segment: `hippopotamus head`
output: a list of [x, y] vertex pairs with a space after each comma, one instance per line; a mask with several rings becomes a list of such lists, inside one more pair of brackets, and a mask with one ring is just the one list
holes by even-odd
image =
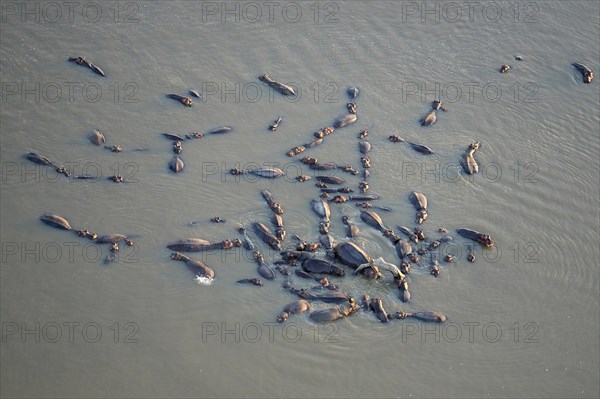
[[382, 277], [382, 274], [378, 267], [374, 265], [372, 265], [362, 270], [364, 271], [362, 271], [363, 276], [369, 279], [374, 279], [376, 280]]
[[495, 243], [491, 238], [490, 236], [486, 234], [482, 234], [479, 238], [479, 242], [487, 247], [492, 247], [496, 244]]
[[400, 271], [404, 274], [410, 274], [410, 269], [411, 267], [410, 262], [407, 262], [403, 260], [400, 265]]
[[421, 224], [426, 220], [428, 215], [426, 210], [421, 210], [416, 213], [416, 223]]
[[348, 302], [340, 305], [339, 306], [340, 313], [344, 315], [345, 316], [347, 316], [356, 312], [361, 308], [356, 304], [356, 303], [353, 297], [349, 298]]
[[288, 320], [289, 316], [289, 313], [284, 311], [278, 315], [277, 316], [277, 321], [280, 323], [282, 323]]
[[260, 251], [255, 251], [254, 250], [253, 255], [254, 260], [258, 261], [262, 261], [265, 259]]

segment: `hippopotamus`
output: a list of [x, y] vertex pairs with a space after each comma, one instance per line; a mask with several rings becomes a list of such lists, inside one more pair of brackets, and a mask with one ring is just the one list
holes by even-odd
[[416, 223], [421, 224], [426, 220], [428, 215], [427, 210], [428, 202], [426, 196], [422, 193], [414, 191], [410, 193], [409, 198], [410, 201], [417, 210], [416, 217]]
[[284, 173], [281, 169], [272, 167], [264, 167], [266, 168], [262, 168], [248, 169], [247, 172], [261, 177], [270, 178], [276, 178], [280, 177], [284, 175]]
[[387, 262], [381, 257], [370, 261], [360, 265], [355, 271], [355, 275], [364, 269], [375, 266], [390, 272], [396, 280], [401, 280], [405, 278], [404, 274], [400, 270], [397, 266], [391, 263]]
[[355, 98], [359, 95], [359, 89], [356, 87], [352, 86], [347, 89], [347, 94], [348, 94], [350, 98], [354, 99]]
[[263, 286], [263, 285], [262, 281], [258, 278], [245, 278], [247, 279], [242, 279], [237, 281], [237, 283], [246, 284], [251, 284], [257, 286]]
[[38, 154], [36, 153], [30, 152], [26, 154], [25, 153], [24, 157], [33, 162], [37, 164], [46, 166], [47, 165], [53, 165], [55, 164], [46, 157]]
[[370, 158], [364, 156], [360, 158], [361, 163], [364, 169], [367, 169], [371, 167], [370, 160]]
[[501, 66], [499, 70], [500, 73], [506, 73], [512, 68], [508, 65], [506, 64], [505, 64], [501, 65]]
[[359, 150], [362, 154], [366, 154], [371, 151], [372, 147], [372, 145], [367, 141], [363, 140], [359, 142]]
[[313, 163], [309, 164], [309, 168], [315, 170], [332, 170], [337, 168], [338, 166], [334, 163], [328, 162], [330, 163]]
[[295, 269], [295, 273], [297, 276], [305, 279], [316, 280], [319, 278], [310, 273], [305, 271], [306, 270], [298, 269], [299, 268]]
[[411, 298], [411, 295], [408, 286], [408, 284], [405, 278], [401, 278], [403, 279], [397, 279], [396, 281], [400, 290], [400, 298], [402, 302], [409, 302]]
[[237, 239], [231, 240], [226, 240], [219, 242], [215, 243], [205, 240], [197, 238], [187, 238], [185, 239], [178, 240], [168, 244], [167, 247], [172, 250], [183, 252], [198, 252], [211, 250], [216, 249], [230, 249], [236, 247], [240, 247], [242, 244], [241, 240]]
[[365, 181], [361, 181], [358, 186], [360, 191], [364, 194], [365, 193], [369, 190], [369, 183]]
[[471, 153], [466, 153], [465, 155], [465, 159], [463, 163], [463, 167], [466, 173], [470, 175], [472, 175], [476, 173], [478, 173], [478, 165], [474, 157]]
[[470, 174], [470, 175], [474, 174], [478, 172], [478, 165], [474, 157], [474, 153], [480, 148], [481, 144], [478, 142], [474, 143], [471, 143], [468, 147], [465, 153], [465, 158], [463, 163], [463, 167], [466, 173]]
[[272, 280], [276, 277], [275, 276], [274, 272], [271, 267], [264, 262], [264, 257], [260, 251], [256, 250], [253, 254], [254, 259], [258, 265], [258, 269], [257, 270], [259, 274], [263, 277], [267, 279]]
[[421, 127], [422, 126], [429, 126], [435, 123], [437, 119], [436, 112], [435, 110], [431, 110], [427, 115], [420, 120]]
[[90, 134], [89, 139], [91, 143], [97, 145], [101, 145], [105, 144], [105, 137], [103, 133], [97, 130], [95, 130]]
[[351, 195], [347, 198], [352, 201], [372, 201], [380, 199], [380, 196], [376, 194], [359, 194], [355, 195]]
[[190, 258], [180, 253], [174, 253], [171, 255], [171, 259], [185, 262], [188, 268], [197, 276], [202, 277], [206, 277], [210, 279], [213, 279], [215, 275], [214, 271], [202, 261]]
[[349, 125], [355, 123], [357, 119], [357, 115], [355, 114], [347, 114], [345, 115], [341, 115], [336, 118], [333, 125], [335, 129], [344, 127]]
[[283, 219], [280, 214], [274, 213], [273, 214], [272, 218], [271, 216], [271, 221], [275, 227], [283, 227]]
[[331, 249], [334, 247], [335, 243], [335, 242], [332, 236], [328, 234], [324, 234], [320, 236], [320, 243], [327, 249]]
[[389, 141], [390, 141], [394, 143], [400, 142], [404, 142], [405, 140], [401, 137], [397, 135], [391, 135], [388, 137]]
[[167, 94], [166, 96], [171, 99], [173, 99], [188, 107], [191, 107], [193, 102], [191, 98], [190, 97], [182, 96], [175, 94]]
[[403, 226], [397, 226], [397, 229], [402, 233], [408, 236], [410, 240], [414, 242], [414, 243], [418, 243], [419, 242], [419, 238], [417, 236], [410, 228]]
[[386, 323], [388, 322], [388, 315], [383, 306], [382, 299], [380, 298], [371, 298], [369, 305], [369, 308], [374, 312], [376, 316], [381, 322]]
[[162, 133], [163, 136], [170, 140], [177, 142], [177, 141], [181, 142], [184, 141], [184, 138], [178, 135], [169, 133]]
[[340, 262], [352, 268], [353, 269], [357, 269], [360, 265], [371, 262], [372, 258], [368, 255], [360, 248], [353, 242], [348, 241], [338, 244], [334, 249], [335, 253]]
[[446, 321], [446, 317], [440, 313], [435, 311], [430, 311], [428, 312], [421, 312], [407, 313], [407, 317], [411, 317], [422, 321], [429, 322], [433, 322], [442, 323]]
[[317, 139], [316, 139], [308, 143], [304, 144], [304, 147], [307, 148], [313, 148], [323, 143], [323, 139], [321, 138]]
[[305, 300], [302, 299], [292, 302], [285, 306], [283, 310], [277, 317], [277, 321], [281, 323], [287, 321], [290, 315], [299, 314], [310, 310], [311, 308], [310, 303]]
[[181, 172], [184, 168], [185, 165], [183, 160], [178, 156], [174, 156], [171, 160], [168, 165], [171, 170], [176, 173], [177, 173]]
[[306, 289], [296, 289], [292, 287], [290, 290], [293, 293], [304, 299], [309, 300], [316, 300], [328, 303], [340, 303], [347, 302], [351, 297], [346, 293], [342, 291], [330, 290], [324, 291], [321, 287]]
[[57, 228], [69, 231], [73, 230], [72, 228], [67, 220], [63, 217], [53, 214], [47, 213], [41, 216], [40, 215], [40, 220], [44, 223]]
[[104, 71], [98, 66], [89, 61], [84, 57], [70, 57], [69, 56], [68, 61], [73, 62], [79, 65], [87, 67], [97, 74], [102, 76], [106, 76]]
[[339, 276], [344, 276], [345, 274], [344, 269], [332, 263], [327, 261], [314, 258], [310, 258], [302, 262], [302, 267], [305, 271], [313, 273], [324, 274], [329, 274]]
[[273, 123], [269, 125], [269, 130], [273, 131], [274, 132], [276, 131], [278, 127], [282, 120], [282, 117], [278, 117]]
[[322, 138], [331, 134], [335, 131], [335, 128], [333, 127], [323, 127], [318, 131], [313, 134], [316, 138]]
[[319, 230], [321, 234], [327, 234], [329, 233], [330, 225], [330, 221], [328, 220], [321, 220], [319, 223]]
[[410, 142], [407, 144], [411, 145], [412, 148], [418, 152], [423, 153], [421, 154], [429, 155], [433, 154], [433, 151], [428, 147], [427, 146], [415, 143]]
[[291, 95], [295, 96], [296, 94], [294, 90], [291, 86], [278, 82], [270, 78], [267, 74], [263, 74], [258, 77], [259, 80], [269, 85], [270, 87], [279, 92], [283, 95]]
[[204, 137], [204, 134], [199, 132], [193, 132], [190, 134], [186, 134], [186, 139], [200, 139]]
[[273, 249], [280, 251], [281, 249], [281, 243], [271, 232], [265, 225], [259, 222], [252, 223], [255, 232], [261, 240], [267, 244]]
[[354, 114], [358, 113], [357, 112], [357, 104], [354, 102], [350, 102], [346, 104], [346, 107], [349, 113]]
[[174, 141], [172, 146], [174, 153], [179, 154], [181, 154], [183, 150], [183, 147], [181, 142], [179, 141]]
[[228, 133], [232, 131], [233, 129], [232, 127], [228, 126], [218, 126], [220, 127], [216, 127], [208, 131], [207, 134], [219, 134]]
[[343, 184], [347, 181], [340, 177], [334, 176], [315, 176], [315, 180], [316, 179], [320, 182], [327, 184]]
[[476, 258], [475, 255], [474, 247], [471, 245], [469, 245], [468, 248], [468, 253], [467, 260], [472, 263], [474, 263]]
[[572, 65], [581, 73], [582, 77], [584, 83], [591, 83], [593, 79], [593, 71], [588, 67], [583, 64], [579, 63], [573, 63]]
[[400, 239], [396, 242], [395, 247], [397, 252], [401, 260], [405, 257], [412, 253], [412, 248], [411, 243], [407, 241], [402, 239]]
[[350, 217], [346, 215], [345, 214], [342, 218], [342, 222], [347, 226], [347, 236], [350, 237], [357, 237], [360, 232], [359, 228], [350, 222]]
[[457, 233], [463, 237], [478, 242], [484, 246], [490, 248], [495, 245], [494, 241], [491, 239], [490, 235], [481, 233], [473, 230], [460, 228], [462, 229], [457, 229]]
[[127, 239], [127, 235], [116, 233], [112, 234], [110, 234], [99, 236], [97, 237], [95, 241], [99, 244], [106, 243], [111, 243], [111, 244], [120, 242]]
[[311, 206], [315, 213], [326, 220], [330, 220], [330, 208], [327, 202], [326, 202], [321, 199], [311, 200]]
[[381, 218], [376, 212], [369, 210], [365, 210], [367, 211], [361, 211], [360, 215], [362, 220], [367, 224], [373, 227], [381, 232], [383, 232], [388, 229], [387, 228], [383, 223]]
[[431, 255], [431, 259], [430, 274], [434, 276], [434, 277], [438, 277], [441, 273], [441, 269], [436, 255], [432, 253]]
[[244, 248], [250, 251], [254, 251], [255, 250], [255, 246], [250, 239], [247, 234], [247, 231], [245, 227], [241, 226], [239, 226], [237, 230], [241, 234], [242, 234], [243, 239], [242, 243]]
[[310, 314], [311, 321], [319, 322], [328, 322], [336, 320], [345, 317], [358, 311], [360, 308], [352, 299], [347, 302], [328, 309], [316, 311]]

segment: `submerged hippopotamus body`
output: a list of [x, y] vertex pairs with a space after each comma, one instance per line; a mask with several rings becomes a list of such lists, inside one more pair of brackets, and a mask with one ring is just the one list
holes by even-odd
[[484, 246], [490, 248], [494, 246], [495, 242], [491, 239], [490, 235], [478, 232], [473, 230], [468, 229], [464, 229], [460, 228], [462, 229], [457, 229], [457, 233], [463, 237], [478, 242]]
[[188, 107], [191, 107], [193, 102], [191, 98], [190, 97], [182, 96], [175, 94], [167, 94], [166, 96], [171, 99], [175, 100]]
[[347, 302], [328, 309], [316, 311], [311, 313], [310, 317], [312, 321], [319, 322], [327, 322], [334, 321], [341, 318], [345, 317], [357, 312], [360, 308], [353, 299], [352, 299]]
[[263, 277], [267, 279], [272, 280], [276, 277], [274, 272], [270, 266], [264, 262], [264, 257], [260, 251], [254, 251], [253, 255], [254, 259], [258, 265], [258, 269], [257, 270], [259, 274]]
[[367, 224], [373, 227], [381, 232], [387, 231], [387, 227], [383, 224], [381, 217], [374, 211], [368, 210], [366, 211], [361, 211], [360, 215], [362, 220]]
[[287, 321], [290, 315], [299, 314], [310, 310], [311, 308], [310, 303], [305, 300], [302, 299], [292, 302], [285, 306], [283, 310], [277, 317], [277, 321], [281, 323]]
[[211, 250], [216, 249], [231, 249], [235, 247], [240, 247], [242, 244], [241, 240], [237, 239], [231, 240], [226, 240], [219, 242], [215, 243], [205, 240], [197, 238], [187, 238], [185, 239], [178, 240], [168, 244], [167, 247], [172, 250], [183, 252], [198, 252]]
[[410, 201], [417, 210], [416, 217], [416, 223], [421, 224], [426, 220], [428, 215], [427, 212], [427, 207], [428, 203], [427, 199], [425, 195], [419, 192], [413, 192], [409, 196]]
[[39, 218], [44, 223], [57, 228], [69, 231], [73, 229], [72, 228], [67, 220], [63, 217], [54, 214], [46, 213]]
[[337, 245], [334, 249], [336, 255], [340, 262], [352, 268], [353, 269], [357, 269], [360, 265], [371, 262], [372, 258], [368, 255], [359, 247], [353, 242], [348, 241]]
[[328, 303], [342, 303], [347, 302], [352, 298], [346, 293], [341, 291], [331, 290], [323, 290], [322, 287], [318, 287], [309, 289], [301, 288], [303, 289], [290, 288], [290, 291], [295, 294], [301, 298], [308, 300], [316, 300]]
[[446, 321], [447, 319], [444, 315], [438, 312], [434, 311], [429, 311], [427, 312], [420, 312], [408, 313], [407, 312], [406, 317], [411, 317], [422, 321], [429, 322], [433, 322], [442, 323]]
[[582, 77], [584, 83], [591, 83], [593, 79], [593, 71], [588, 67], [583, 64], [579, 63], [573, 63], [572, 65], [581, 73]]
[[259, 80], [267, 84], [275, 90], [279, 92], [284, 95], [296, 95], [293, 88], [290, 86], [274, 80], [270, 78], [267, 74], [263, 74], [258, 77]]
[[90, 142], [96, 145], [101, 145], [105, 144], [106, 139], [103, 133], [95, 129], [89, 137]]
[[87, 67], [97, 74], [102, 76], [106, 76], [103, 70], [98, 66], [89, 61], [84, 57], [70, 57], [69, 56], [68, 61], [73, 62], [77, 64], [82, 66]]
[[178, 253], [174, 253], [171, 255], [171, 259], [185, 262], [188, 268], [197, 276], [202, 277], [206, 277], [212, 279], [215, 275], [214, 271], [202, 261], [190, 258], [182, 254]]
[[312, 273], [325, 274], [329, 274], [337, 276], [344, 276], [345, 274], [344, 269], [332, 263], [327, 261], [314, 258], [306, 259], [302, 264], [302, 268], [306, 271]]
[[410, 142], [408, 144], [416, 151], [426, 155], [430, 155], [434, 153], [433, 152], [432, 149], [424, 145], [419, 144]]
[[271, 232], [265, 225], [259, 222], [254, 222], [252, 225], [255, 232], [260, 239], [267, 244], [273, 249], [280, 251], [281, 249], [281, 242]]
[[435, 110], [431, 110], [427, 115], [420, 120], [420, 121], [421, 126], [428, 126], [432, 125], [436, 122], [437, 118], [436, 112]]
[[178, 156], [174, 156], [171, 160], [168, 165], [171, 170], [175, 173], [179, 173], [184, 170], [185, 165], [184, 161]]
[[352, 113], [350, 114], [342, 115], [336, 118], [333, 125], [335, 129], [340, 128], [341, 128], [349, 125], [355, 123], [357, 119], [357, 115]]

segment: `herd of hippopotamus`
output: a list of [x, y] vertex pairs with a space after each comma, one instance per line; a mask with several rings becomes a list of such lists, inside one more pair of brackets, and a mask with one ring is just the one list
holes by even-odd
[[[321, 163], [315, 158], [306, 156], [299, 161], [315, 171], [316, 186], [321, 194], [309, 204], [319, 219], [320, 240], [310, 243], [296, 235], [292, 235], [296, 244], [282, 247], [287, 235], [283, 222], [283, 208], [268, 189], [259, 192], [272, 212], [273, 231], [266, 225], [258, 221], [252, 223], [252, 230], [259, 239], [280, 255], [281, 259], [268, 261], [249, 235], [245, 226], [237, 226], [241, 238], [216, 242], [198, 238], [185, 238], [167, 244], [167, 248], [177, 252], [171, 253], [171, 259], [184, 262], [200, 284], [211, 284], [215, 276], [214, 270], [201, 260], [191, 258], [181, 253], [242, 248], [250, 252], [257, 265], [258, 276], [273, 281], [278, 273], [286, 277], [282, 288], [301, 299], [289, 303], [275, 319], [283, 323], [292, 315], [311, 311], [309, 318], [316, 322], [330, 322], [350, 315], [362, 309], [372, 311], [381, 322], [409, 317], [428, 322], [445, 322], [446, 316], [434, 311], [412, 312], [386, 312], [382, 299], [363, 295], [358, 303], [352, 296], [330, 281], [328, 277], [345, 277], [347, 267], [367, 279], [381, 279], [383, 270], [390, 273], [399, 290], [399, 297], [402, 302], [411, 302], [408, 280], [412, 264], [421, 265], [421, 257], [430, 252], [429, 273], [436, 278], [441, 272], [440, 263], [433, 251], [453, 240], [444, 228], [437, 228], [438, 238], [426, 236], [424, 230], [400, 225], [395, 229], [385, 225], [382, 218], [375, 210], [392, 211], [389, 207], [373, 205], [380, 197], [376, 194], [369, 194], [368, 178], [370, 174], [371, 160], [367, 155], [373, 146], [367, 141], [368, 130], [361, 130], [358, 134], [361, 171], [349, 165], [340, 166], [333, 163]], [[329, 233], [331, 220], [330, 203], [342, 203], [353, 200], [361, 208], [360, 217], [363, 223], [382, 233], [396, 249], [399, 261], [397, 265], [382, 258], [373, 258], [352, 240], [359, 234], [359, 229], [346, 214], [340, 219], [346, 227], [347, 240], [337, 244]], [[86, 229], [73, 229], [65, 217], [47, 213], [40, 217], [42, 222], [56, 228], [71, 231], [96, 243], [110, 245], [110, 252], [104, 263], [115, 261], [121, 241], [130, 246], [135, 244], [126, 234], [111, 234], [99, 236]], [[346, 90], [351, 101], [346, 104], [347, 113], [336, 118], [331, 126], [321, 128], [310, 142], [293, 147], [286, 155], [292, 157], [322, 144], [325, 138], [337, 130], [351, 125], [357, 121], [357, 105], [355, 101], [360, 92], [355, 86]], [[179, 156], [183, 150], [183, 141], [201, 139], [206, 135], [230, 133], [233, 129], [228, 126], [221, 126], [204, 133], [195, 132], [184, 136], [168, 133], [162, 135], [171, 141], [175, 155], [167, 165], [175, 173], [181, 172], [185, 164]], [[415, 208], [415, 223], [420, 226], [428, 219], [428, 200], [425, 194], [413, 190], [407, 199]], [[457, 234], [486, 248], [494, 247], [494, 242], [490, 235], [466, 228], [457, 228]], [[272, 167], [246, 169], [233, 169], [229, 172], [234, 175], [249, 173], [272, 180], [285, 175], [281, 169]], [[482, 145], [478, 142], [468, 145], [461, 161], [466, 174], [478, 173], [478, 165], [473, 155]], [[358, 187], [359, 194], [344, 184], [346, 179], [331, 175], [320, 176], [318, 171], [330, 171], [335, 169], [361, 177]], [[265, 74], [257, 78], [284, 96], [296, 95], [293, 87], [277, 81]], [[24, 157], [37, 164], [51, 166], [66, 176], [71, 176], [71, 171], [39, 154], [31, 152]], [[436, 123], [438, 110], [446, 111], [440, 100], [435, 100], [430, 111], [419, 121], [423, 127]], [[123, 151], [119, 145], [108, 146], [103, 132], [95, 131], [88, 137], [94, 145], [102, 145], [114, 152]], [[103, 70], [83, 57], [68, 59], [102, 76], [106, 76]], [[316, 286], [300, 288], [293, 287], [289, 277], [293, 274], [299, 278], [319, 282]], [[580, 72], [585, 83], [591, 83], [593, 76], [592, 69], [575, 62], [574, 67]], [[175, 100], [188, 107], [192, 106], [192, 97], [168, 93], [167, 97]], [[416, 151], [425, 155], [434, 154], [430, 148], [422, 144], [407, 142]], [[249, 277], [238, 280], [240, 284], [264, 285], [260, 277]], [[475, 262], [474, 245], [469, 245], [467, 256], [469, 262]], [[279, 117], [267, 127], [272, 131], [276, 131], [283, 119]], [[312, 302], [321, 302], [334, 305], [326, 308], [315, 309]], [[312, 176], [300, 175], [295, 178], [300, 182], [311, 180]], [[388, 138], [392, 142], [405, 142], [400, 136], [393, 135]], [[452, 262], [456, 257], [449, 254], [444, 256], [443, 261]], [[203, 94], [191, 89], [189, 95], [200, 98]], [[503, 64], [499, 73], [506, 73], [511, 67]], [[113, 182], [123, 182], [122, 176], [111, 176]], [[210, 220], [216, 223], [226, 223], [219, 216]], [[90, 176], [74, 176], [80, 179], [94, 178]]]

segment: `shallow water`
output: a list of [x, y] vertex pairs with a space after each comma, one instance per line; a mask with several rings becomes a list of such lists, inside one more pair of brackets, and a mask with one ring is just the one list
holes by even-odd
[[[281, 2], [269, 21], [267, 4], [227, 2], [228, 15], [220, 2], [135, 2], [78, 4], [71, 18], [64, 5], [55, 23], [53, 9], [38, 3], [32, 14], [23, 14], [20, 3], [2, 2], [0, 64], [2, 103], [0, 114], [2, 245], [0, 312], [2, 323], [0, 382], [2, 397], [599, 397], [599, 278], [598, 274], [600, 113], [598, 81], [585, 85], [571, 63], [581, 62], [599, 70], [599, 2], [481, 2], [470, 19], [465, 5], [460, 18], [441, 3], [426, 3], [432, 13], [421, 15], [422, 2]], [[388, 311], [438, 310], [449, 318], [443, 326], [398, 319], [386, 325], [364, 311], [329, 325], [315, 325], [305, 316], [293, 317], [286, 326], [269, 324], [293, 296], [282, 289], [283, 275], [259, 288], [236, 284], [237, 279], [256, 276], [256, 265], [243, 250], [190, 255], [205, 260], [217, 273], [212, 286], [197, 285], [183, 263], [171, 261], [165, 243], [188, 236], [216, 240], [239, 237], [235, 226], [260, 221], [270, 226], [271, 212], [259, 194], [266, 187], [284, 207], [286, 231], [312, 241], [318, 239], [318, 219], [309, 202], [319, 194], [313, 182], [296, 183], [295, 175], [314, 173], [285, 153], [345, 112], [347, 86], [359, 86], [358, 123], [329, 135], [321, 146], [304, 153], [323, 161], [360, 167], [357, 132], [368, 128], [372, 162], [370, 186], [394, 212], [380, 212], [385, 224], [414, 226], [414, 209], [407, 199], [413, 189], [428, 195], [430, 216], [423, 226], [434, 238], [442, 225], [454, 236], [459, 258], [453, 265], [442, 262], [443, 273], [436, 279], [428, 275], [429, 256], [409, 275], [412, 303], [402, 304], [390, 275], [375, 283], [351, 275], [333, 280], [357, 298], [364, 294], [381, 297]], [[121, 249], [120, 262], [103, 265], [107, 250], [38, 221], [46, 211], [65, 216], [75, 228], [86, 227], [98, 233], [122, 232], [133, 235], [137, 246]], [[332, 234], [338, 243], [346, 239], [340, 216], [349, 214], [362, 232], [356, 240], [370, 255], [398, 262], [395, 250], [381, 234], [360, 221], [358, 207], [332, 203]], [[204, 132], [219, 125], [232, 125], [235, 132], [184, 142], [185, 171], [176, 175], [167, 170], [172, 144], [159, 133]], [[73, 162], [75, 173], [102, 174], [103, 181], [73, 181], [21, 158], [28, 151], [38, 152], [59, 163]], [[478, 252], [476, 264], [466, 262], [467, 242], [454, 233], [461, 226], [491, 233], [498, 249]], [[228, 175], [230, 167], [277, 163], [287, 174], [276, 181]], [[465, 147], [475, 140], [484, 144], [476, 155], [481, 171], [472, 178], [456, 170]], [[293, 101], [270, 91], [256, 76], [267, 71], [273, 78], [295, 83], [300, 93]], [[440, 95], [448, 109], [431, 128], [420, 128], [418, 121]], [[124, 146], [118, 155], [90, 144], [86, 137], [94, 128], [105, 132], [109, 144]], [[165, 97], [167, 93], [185, 94], [191, 87], [205, 92], [189, 109]], [[106, 79], [65, 60], [82, 54], [105, 69]], [[404, 143], [389, 143], [390, 133], [431, 147], [435, 154], [426, 158]], [[103, 178], [119, 173], [130, 183], [116, 185]], [[336, 171], [355, 190], [360, 178]], [[284, 120], [275, 134], [266, 128], [279, 115]], [[497, 73], [503, 62], [513, 66], [507, 75]], [[213, 215], [226, 219], [225, 225], [208, 222]], [[308, 283], [292, 276], [295, 287]], [[274, 255], [261, 243], [262, 249], [272, 261]]]

